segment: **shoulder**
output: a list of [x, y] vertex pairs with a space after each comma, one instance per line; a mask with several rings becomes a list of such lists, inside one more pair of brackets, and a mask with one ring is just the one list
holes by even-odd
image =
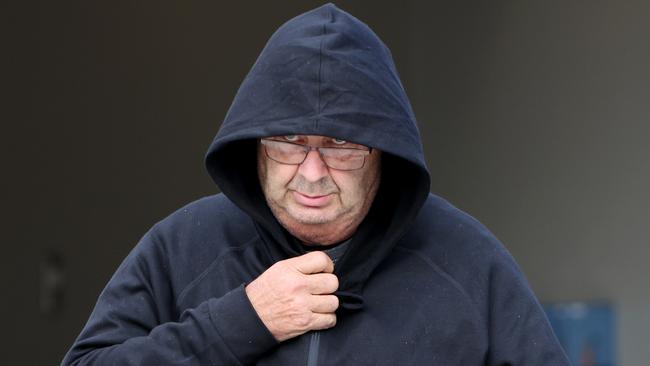
[[203, 197], [189, 203], [175, 211], [156, 224], [156, 227], [162, 228], [167, 226], [182, 225], [186, 223], [193, 222], [197, 224], [199, 219], [208, 220], [214, 223], [218, 223], [222, 219], [226, 217], [230, 217], [234, 219], [246, 219], [249, 217], [223, 194], [219, 193], [214, 195]]
[[226, 254], [239, 251], [248, 247], [257, 239], [258, 235], [251, 218], [221, 193], [199, 199], [182, 207], [155, 224], [145, 235], [132, 252], [130, 256], [137, 258], [138, 262], [146, 264], [154, 270], [173, 273], [180, 286], [189, 281], [216, 260]]
[[459, 209], [441, 197], [429, 193], [429, 195], [403, 242], [414, 249], [450, 252], [456, 252], [460, 255], [464, 254], [481, 253], [485, 255], [491, 252], [505, 250], [497, 238], [481, 223], [475, 218]]
[[399, 246], [423, 258], [438, 270], [447, 274], [451, 280], [456, 282], [478, 304], [484, 303], [495, 285], [515, 284], [528, 288], [527, 282], [512, 256], [500, 241], [481, 223], [470, 215], [457, 208], [443, 198], [430, 194], [409, 231], [400, 242]]
[[238, 242], [251, 236], [254, 232], [252, 219], [223, 194], [217, 194], [204, 197], [185, 205], [154, 225], [150, 233], [160, 241], [171, 242], [178, 241], [199, 240], [203, 239], [213, 241], [217, 239], [230, 239], [229, 244], [234, 245]]

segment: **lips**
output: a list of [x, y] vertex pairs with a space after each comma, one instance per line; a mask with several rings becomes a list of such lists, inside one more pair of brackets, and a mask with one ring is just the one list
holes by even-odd
[[327, 205], [333, 197], [333, 194], [322, 195], [316, 196], [311, 196], [300, 193], [296, 191], [292, 191], [295, 201], [300, 204], [305, 206], [314, 207], [321, 207]]

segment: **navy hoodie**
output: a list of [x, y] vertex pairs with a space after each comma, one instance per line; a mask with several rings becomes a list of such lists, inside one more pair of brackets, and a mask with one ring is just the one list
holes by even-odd
[[[387, 47], [364, 23], [329, 3], [288, 21], [271, 37], [240, 88], [205, 158], [207, 170], [223, 193], [194, 201], [153, 226], [125, 259], [102, 292], [88, 322], [61, 365], [464, 365], [569, 365], [538, 302], [511, 256], [485, 227], [444, 200], [429, 193], [430, 178], [423, 157], [422, 146], [414, 115]], [[279, 344], [257, 316], [243, 288], [275, 262], [306, 253], [304, 248], [279, 224], [266, 204], [256, 173], [256, 142], [260, 137], [290, 134], [331, 136], [382, 150], [382, 181], [373, 205], [337, 262], [335, 272], [339, 279], [337, 325], [329, 330], [310, 332]]]

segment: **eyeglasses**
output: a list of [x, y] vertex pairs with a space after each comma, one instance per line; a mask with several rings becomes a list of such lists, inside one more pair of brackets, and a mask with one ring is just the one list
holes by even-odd
[[327, 166], [334, 169], [347, 171], [361, 169], [365, 163], [365, 157], [371, 153], [372, 148], [351, 148], [347, 147], [343, 148], [333, 147], [317, 147], [289, 142], [263, 138], [260, 141], [268, 158], [281, 164], [298, 165], [302, 164], [310, 151], [317, 150]]

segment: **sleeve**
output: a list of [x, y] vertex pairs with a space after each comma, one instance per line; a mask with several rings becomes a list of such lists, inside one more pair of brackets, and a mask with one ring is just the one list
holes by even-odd
[[524, 276], [512, 257], [504, 250], [502, 260], [492, 266], [490, 273], [489, 350], [486, 364], [492, 366], [509, 366], [516, 365], [539, 366], [559, 366], [563, 365], [570, 366], [569, 361], [558, 341], [542, 308]]
[[208, 299], [194, 308], [185, 310], [175, 319], [171, 315], [174, 301], [169, 294], [171, 286], [163, 264], [155, 252], [152, 236], [147, 234], [123, 262], [102, 292], [86, 325], [62, 361], [61, 366], [102, 365], [122, 365], [126, 366], [143, 365], [246, 365], [252, 363], [264, 353], [276, 346], [277, 342], [257, 315], [244, 290], [244, 284], [221, 296]]

